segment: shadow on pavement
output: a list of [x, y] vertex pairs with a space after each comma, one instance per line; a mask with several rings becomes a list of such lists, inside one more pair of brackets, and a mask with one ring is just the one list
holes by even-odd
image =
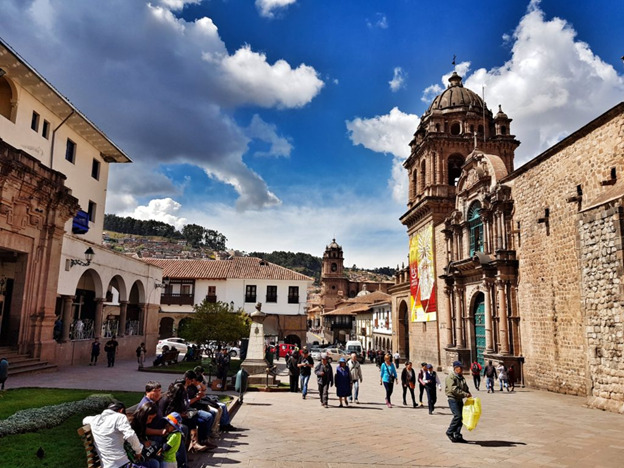
[[244, 402], [246, 403], [242, 403], [246, 406], [272, 406], [272, 404], [270, 403], [260, 403], [248, 402]]
[[513, 447], [521, 445], [526, 445], [526, 443], [520, 442], [507, 441], [495, 440], [491, 440], [487, 441], [470, 441], [467, 443], [477, 445], [484, 447]]

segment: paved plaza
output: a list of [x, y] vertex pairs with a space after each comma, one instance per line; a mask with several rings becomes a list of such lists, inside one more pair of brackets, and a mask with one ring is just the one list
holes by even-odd
[[[519, 388], [515, 392], [488, 394], [484, 391], [474, 393], [482, 398], [483, 413], [477, 428], [471, 433], [464, 428], [463, 433], [469, 444], [452, 444], [444, 435], [451, 418], [443, 392], [439, 392], [439, 409], [431, 416], [427, 410], [403, 406], [400, 388], [396, 389], [393, 396], [394, 407], [390, 409], [384, 405], [384, 394], [375, 364], [363, 365], [364, 379], [360, 394], [360, 404], [340, 409], [334, 391], [327, 409], [320, 406], [314, 378], [311, 383], [311, 393], [304, 402], [300, 394], [249, 392], [232, 422], [244, 431], [222, 435], [218, 448], [212, 453], [194, 457], [194, 467], [239, 465], [257, 468], [266, 467], [373, 467], [392, 466], [433, 467], [473, 467], [496, 466], [539, 467], [624, 467], [624, 416], [585, 408], [583, 398]], [[165, 388], [174, 375], [137, 372], [134, 361], [122, 361], [113, 368], [82, 366], [62, 369], [58, 372], [31, 377], [14, 377], [7, 382], [11, 388], [22, 386], [40, 386], [142, 391], [146, 380], [160, 380]]]

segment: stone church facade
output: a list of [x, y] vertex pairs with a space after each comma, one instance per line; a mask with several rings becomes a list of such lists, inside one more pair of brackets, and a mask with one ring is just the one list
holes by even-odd
[[[436, 98], [423, 117], [411, 143], [412, 153], [404, 164], [410, 179], [408, 210], [401, 218], [411, 242], [417, 237], [416, 260], [397, 274], [391, 292], [393, 309], [393, 344], [406, 357], [415, 361], [423, 360], [445, 367], [458, 358], [467, 366], [472, 360], [501, 362], [515, 367], [517, 379], [533, 387], [589, 397], [590, 405], [615, 410], [624, 410], [624, 366], [620, 364], [623, 343], [624, 266], [622, 249], [624, 193], [624, 104], [618, 105], [521, 167], [513, 170], [514, 149], [520, 144], [510, 132], [511, 119], [500, 109], [495, 116], [477, 94], [463, 87], [461, 78], [454, 73], [446, 90]], [[414, 311], [420, 302], [411, 298], [427, 290], [422, 264], [432, 258], [434, 284], [423, 315]], [[432, 232], [427, 243], [419, 242], [427, 228]]]

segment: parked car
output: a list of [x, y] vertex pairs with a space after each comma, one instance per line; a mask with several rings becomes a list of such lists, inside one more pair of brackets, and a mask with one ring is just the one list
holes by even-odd
[[233, 347], [227, 347], [228, 351], [228, 355], [229, 354], [231, 358], [234, 357], [240, 357], [240, 349], [241, 348], [232, 346]]
[[317, 347], [312, 347], [310, 350], [310, 355], [314, 361], [320, 361], [321, 349]]
[[323, 351], [327, 354], [328, 363], [329, 362], [337, 361], [342, 357], [343, 357], [348, 360], [349, 356], [349, 355], [345, 353], [346, 352], [342, 350], [337, 348], [328, 348]]
[[285, 357], [290, 354], [295, 350], [296, 345], [292, 344], [288, 344], [282, 343], [279, 346], [279, 357]]
[[156, 347], [156, 354], [161, 354], [163, 346], [167, 345], [170, 349], [174, 346], [180, 353], [182, 357], [186, 354], [188, 346], [187, 342], [183, 338], [175, 337], [171, 337], [165, 339], [159, 340]]

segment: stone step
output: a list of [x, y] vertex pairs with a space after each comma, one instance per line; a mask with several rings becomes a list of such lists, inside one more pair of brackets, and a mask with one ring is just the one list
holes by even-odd
[[56, 372], [58, 369], [57, 365], [49, 364], [46, 362], [38, 362], [31, 365], [16, 368], [12, 366], [9, 367], [9, 376], [21, 375], [26, 374], [31, 374], [47, 372]]
[[0, 357], [5, 357], [9, 362], [9, 368], [8, 375], [10, 376], [21, 375], [30, 373], [51, 372], [58, 370], [57, 366], [46, 361], [42, 361], [25, 354], [19, 354], [14, 348], [6, 347], [0, 347]]

